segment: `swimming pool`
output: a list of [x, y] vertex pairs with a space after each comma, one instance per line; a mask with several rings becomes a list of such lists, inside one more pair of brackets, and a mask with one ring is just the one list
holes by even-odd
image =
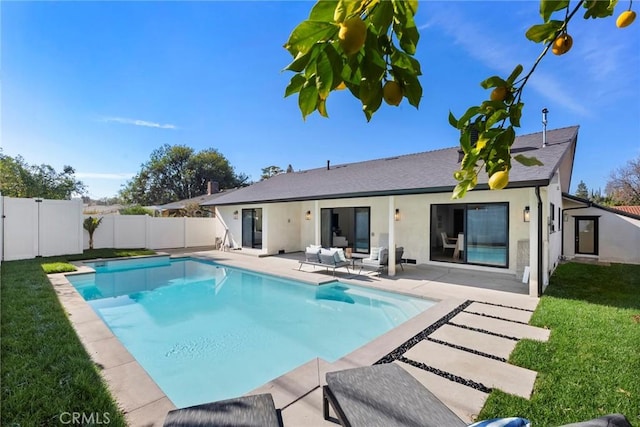
[[305, 284], [203, 261], [188, 258], [173, 260], [153, 260], [149, 266], [142, 264], [123, 265], [112, 261], [102, 266], [95, 265], [96, 273], [67, 276], [69, 280], [177, 407], [182, 407], [242, 395], [316, 357], [332, 362], [433, 306], [432, 301], [335, 282], [319, 286]]

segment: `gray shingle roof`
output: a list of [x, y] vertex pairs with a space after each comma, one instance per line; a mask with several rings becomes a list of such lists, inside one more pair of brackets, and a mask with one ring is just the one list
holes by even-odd
[[224, 190], [220, 192], [208, 195], [207, 194], [191, 198], [169, 203], [162, 205], [156, 207], [156, 209], [163, 210], [173, 210], [184, 209], [188, 204], [195, 203], [199, 205], [208, 205], [215, 204], [214, 200], [223, 196], [225, 196], [232, 192], [236, 191], [236, 189], [232, 189], [228, 190]]
[[[459, 168], [458, 157], [458, 146], [432, 151], [394, 157], [331, 166], [329, 170], [325, 167], [290, 173], [283, 173], [204, 203], [202, 205], [227, 205], [260, 202], [270, 202], [354, 197], [443, 192], [451, 192], [457, 183], [452, 173]], [[547, 131], [547, 146], [542, 149], [542, 132], [517, 137], [512, 148], [512, 153], [538, 158], [545, 165], [541, 166], [526, 167], [514, 161], [510, 173], [510, 182], [507, 188], [528, 187], [535, 185], [546, 185], [557, 169], [563, 156], [569, 152], [577, 138], [578, 126]], [[477, 189], [486, 189], [487, 175], [481, 172]]]

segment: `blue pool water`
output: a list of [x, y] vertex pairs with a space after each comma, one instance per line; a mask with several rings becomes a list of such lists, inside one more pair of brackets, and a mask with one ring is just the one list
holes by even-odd
[[336, 360], [432, 306], [435, 302], [376, 290], [337, 283], [318, 286], [304, 284], [193, 259], [153, 260], [153, 265], [120, 265], [112, 261], [104, 266], [95, 266], [96, 274], [74, 275], [67, 277], [130, 352], [178, 407], [182, 407], [241, 395], [318, 356], [331, 362]]

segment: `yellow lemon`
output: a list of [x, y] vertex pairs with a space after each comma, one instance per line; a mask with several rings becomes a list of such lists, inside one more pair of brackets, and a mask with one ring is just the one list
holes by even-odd
[[387, 104], [397, 106], [401, 103], [403, 95], [402, 89], [400, 85], [395, 81], [387, 81], [383, 87], [383, 98]]
[[616, 26], [619, 28], [623, 28], [628, 26], [635, 20], [636, 14], [634, 11], [627, 10], [627, 11], [622, 12], [619, 16], [616, 21]]
[[503, 189], [508, 184], [509, 180], [509, 174], [507, 170], [501, 170], [503, 171], [498, 171], [493, 174], [489, 179], [488, 183], [490, 190]]
[[507, 98], [508, 91], [507, 87], [501, 86], [502, 87], [497, 87], [491, 92], [490, 97], [491, 101], [503, 101]]
[[358, 52], [363, 46], [366, 39], [367, 27], [363, 20], [358, 16], [347, 19], [345, 22], [340, 24], [339, 35], [338, 33], [339, 43], [343, 50], [348, 55], [352, 55]]
[[552, 45], [552, 52], [556, 55], [562, 55], [566, 53], [571, 49], [573, 42], [572, 37], [568, 34], [564, 33], [559, 35], [554, 41]]
[[346, 89], [346, 85], [343, 80], [341, 83], [337, 85], [335, 89], [338, 90], [342, 90]]

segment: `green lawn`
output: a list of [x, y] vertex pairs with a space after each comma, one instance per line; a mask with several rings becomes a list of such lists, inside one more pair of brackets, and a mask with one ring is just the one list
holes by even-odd
[[0, 425], [29, 427], [63, 425], [62, 421], [69, 421], [63, 413], [84, 412], [87, 417], [92, 413], [109, 413], [110, 426], [125, 426], [124, 418], [101, 379], [96, 366], [92, 363], [71, 326], [41, 265], [46, 264], [63, 263], [67, 261], [100, 257], [104, 258], [155, 253], [151, 251], [95, 250], [79, 255], [19, 261], [3, 262], [0, 269], [1, 298], [0, 302], [1, 336], [0, 346], [1, 400]]
[[571, 263], [559, 266], [552, 277], [551, 282], [531, 320], [532, 325], [551, 329], [551, 337], [547, 343], [524, 340], [519, 343], [510, 358], [510, 363], [538, 371], [538, 376], [531, 401], [496, 391], [492, 392], [480, 414], [479, 419], [510, 416], [521, 416], [530, 419], [534, 426], [555, 426], [588, 419], [615, 412], [623, 413], [635, 427], [640, 425], [640, 266], [614, 264], [609, 267]]

